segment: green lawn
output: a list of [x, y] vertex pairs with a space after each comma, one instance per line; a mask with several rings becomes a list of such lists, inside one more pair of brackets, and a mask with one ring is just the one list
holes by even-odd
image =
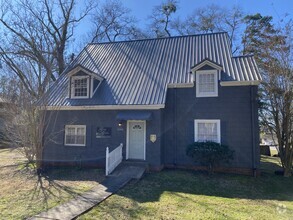
[[104, 179], [103, 170], [91, 169], [85, 170], [73, 168], [67, 169], [55, 169], [57, 170], [47, 172], [44, 176], [39, 177], [31, 169], [26, 167], [25, 160], [16, 150], [0, 149], [0, 219], [10, 220], [11, 219], [24, 219], [39, 213], [45, 210], [67, 201], [71, 198], [83, 192], [88, 190], [97, 185]]
[[[146, 174], [144, 178], [138, 182], [133, 181], [117, 193], [78, 219], [210, 219], [293, 219], [293, 178], [285, 178], [273, 174], [274, 170], [280, 169], [279, 158], [263, 156], [262, 161], [262, 177], [255, 178], [246, 176], [227, 174], [216, 174], [211, 176], [204, 173], [180, 170], [165, 170], [161, 172]], [[14, 150], [0, 149], [0, 219], [23, 219], [62, 203], [100, 183], [104, 179], [103, 170], [91, 169], [80, 170], [75, 168], [54, 170], [39, 178], [31, 169], [27, 168], [23, 157]]]
[[227, 174], [217, 174], [210, 176], [204, 173], [198, 172], [178, 170], [165, 170], [161, 172], [147, 174], [143, 179], [138, 182], [133, 182], [129, 184], [123, 189], [82, 216], [78, 219], [183, 219], [288, 219], [293, 219], [293, 178], [286, 178], [274, 175], [272, 170], [279, 169], [279, 158], [263, 156], [262, 159], [262, 166], [263, 172], [261, 177], [255, 178], [246, 176]]

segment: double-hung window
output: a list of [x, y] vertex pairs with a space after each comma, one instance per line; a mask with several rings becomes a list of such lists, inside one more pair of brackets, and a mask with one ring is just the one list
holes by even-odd
[[85, 146], [86, 144], [86, 126], [84, 125], [66, 125], [65, 128], [65, 145], [76, 146]]
[[71, 97], [74, 98], [89, 98], [89, 77], [87, 76], [75, 76], [71, 78], [72, 82], [72, 86]]
[[213, 97], [218, 96], [218, 82], [217, 71], [215, 70], [199, 70], [201, 71], [196, 71], [196, 96], [199, 97]]
[[220, 120], [195, 120], [194, 126], [195, 136], [194, 135], [195, 142], [202, 142], [211, 141], [215, 142], [220, 143]]

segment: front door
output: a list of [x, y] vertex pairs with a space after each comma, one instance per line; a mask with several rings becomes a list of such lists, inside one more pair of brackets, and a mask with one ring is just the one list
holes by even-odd
[[129, 121], [127, 122], [128, 128], [128, 136], [127, 140], [128, 144], [127, 143], [128, 149], [128, 159], [136, 159], [145, 160], [145, 139], [146, 141], [145, 132], [145, 121]]

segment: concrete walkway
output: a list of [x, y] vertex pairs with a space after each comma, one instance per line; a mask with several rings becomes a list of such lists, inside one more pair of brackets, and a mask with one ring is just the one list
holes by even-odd
[[140, 179], [144, 173], [146, 169], [145, 167], [126, 164], [122, 163], [114, 172], [114, 173], [110, 175], [100, 184], [89, 191], [63, 204], [49, 210], [41, 213], [29, 219], [32, 220], [39, 219], [50, 219], [67, 220], [75, 218], [101, 202], [117, 191], [128, 183], [132, 179]]

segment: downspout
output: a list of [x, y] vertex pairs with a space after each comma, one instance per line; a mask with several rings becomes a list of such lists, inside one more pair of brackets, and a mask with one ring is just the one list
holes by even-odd
[[253, 176], [256, 177], [256, 172], [255, 155], [255, 148], [256, 150], [255, 141], [255, 131], [256, 133], [255, 126], [255, 107], [254, 92], [254, 88], [255, 87], [251, 86], [250, 91], [251, 107], [251, 118], [252, 130], [251, 128], [252, 134], [252, 164], [253, 172]]
[[174, 121], [173, 119], [174, 123], [174, 136], [175, 148], [175, 152], [174, 165], [176, 168], [177, 164], [177, 88], [174, 88]]

